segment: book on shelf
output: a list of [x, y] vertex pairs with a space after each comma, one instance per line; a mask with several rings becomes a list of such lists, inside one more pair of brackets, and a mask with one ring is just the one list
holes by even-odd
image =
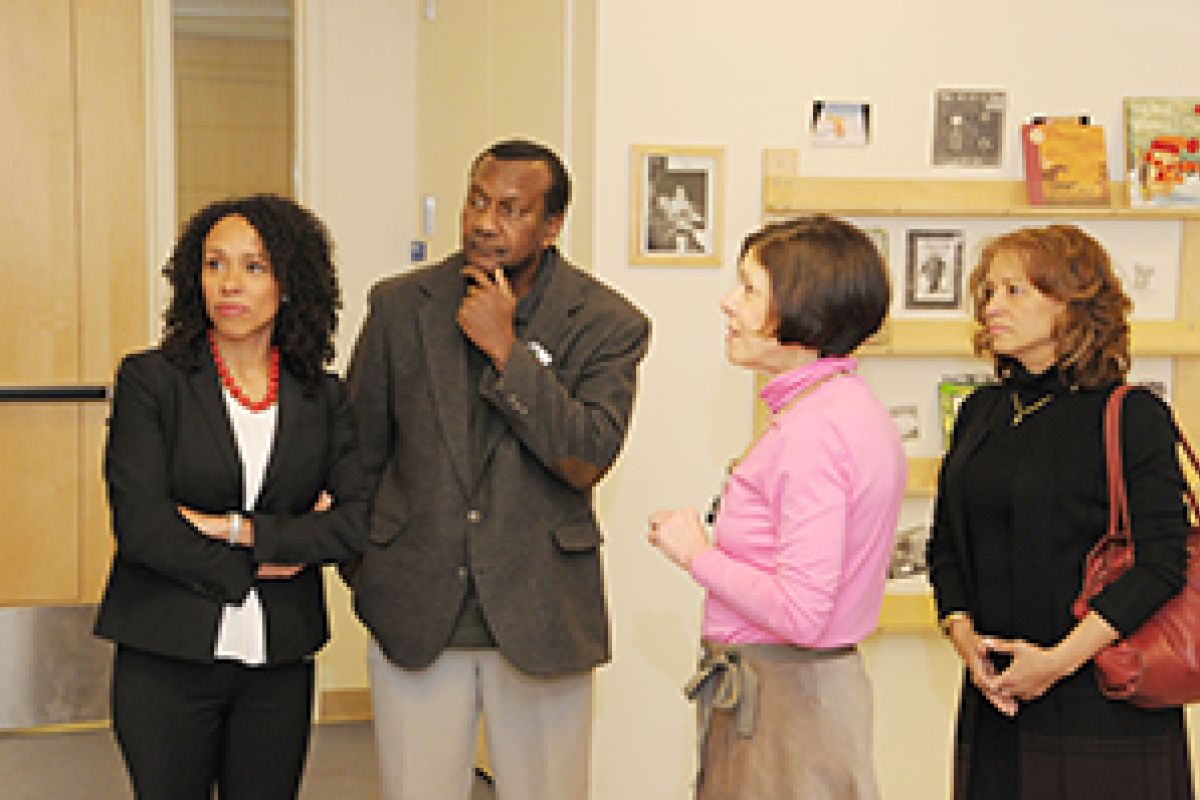
[[963, 401], [979, 386], [994, 382], [994, 378], [991, 374], [981, 373], [942, 376], [937, 385], [938, 411], [942, 435], [942, 446], [944, 451], [949, 448], [958, 411]]
[[1107, 161], [1103, 127], [1089, 123], [1087, 117], [1036, 117], [1021, 126], [1021, 137], [1024, 159], [1027, 200], [1032, 205], [1108, 205], [1110, 194]]
[[1200, 205], [1200, 97], [1126, 97], [1124, 101], [1126, 144], [1126, 163], [1131, 205]]

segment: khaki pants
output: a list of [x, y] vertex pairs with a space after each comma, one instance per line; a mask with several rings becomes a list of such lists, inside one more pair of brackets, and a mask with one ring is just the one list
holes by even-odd
[[485, 721], [489, 763], [493, 767], [497, 800], [585, 800], [589, 795], [591, 742], [592, 672], [560, 678], [531, 678], [512, 667], [497, 650], [448, 649], [426, 670], [406, 670], [391, 663], [372, 641], [368, 654], [372, 688], [376, 740], [384, 800], [466, 800], [470, 795], [478, 722], [481, 712]]

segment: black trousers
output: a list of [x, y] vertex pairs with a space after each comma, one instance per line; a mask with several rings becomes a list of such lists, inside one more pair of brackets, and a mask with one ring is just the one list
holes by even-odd
[[297, 796], [309, 742], [314, 673], [311, 661], [280, 666], [250, 667], [234, 662], [199, 664], [155, 655], [120, 646], [115, 657], [112, 688], [112, 711], [114, 731], [138, 800], [210, 800], [215, 785], [222, 800], [291, 800]]

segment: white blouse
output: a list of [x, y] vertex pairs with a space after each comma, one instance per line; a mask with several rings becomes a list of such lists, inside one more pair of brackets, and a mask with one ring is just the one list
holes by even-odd
[[[246, 511], [252, 511], [256, 504], [271, 451], [276, 429], [278, 402], [262, 412], [253, 412], [241, 406], [228, 390], [222, 387], [225, 403], [233, 428], [234, 436], [242, 465]], [[252, 587], [241, 604], [227, 604], [223, 607], [214, 654], [216, 659], [235, 660], [251, 666], [263, 665], [266, 660], [265, 619], [257, 590]]]

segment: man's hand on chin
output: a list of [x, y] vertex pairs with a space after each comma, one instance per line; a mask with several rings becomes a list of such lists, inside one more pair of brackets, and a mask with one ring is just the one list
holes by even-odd
[[462, 273], [470, 282], [457, 314], [457, 321], [466, 336], [490, 358], [498, 371], [503, 371], [515, 340], [514, 319], [517, 299], [501, 267], [489, 272], [471, 263], [463, 268]]

